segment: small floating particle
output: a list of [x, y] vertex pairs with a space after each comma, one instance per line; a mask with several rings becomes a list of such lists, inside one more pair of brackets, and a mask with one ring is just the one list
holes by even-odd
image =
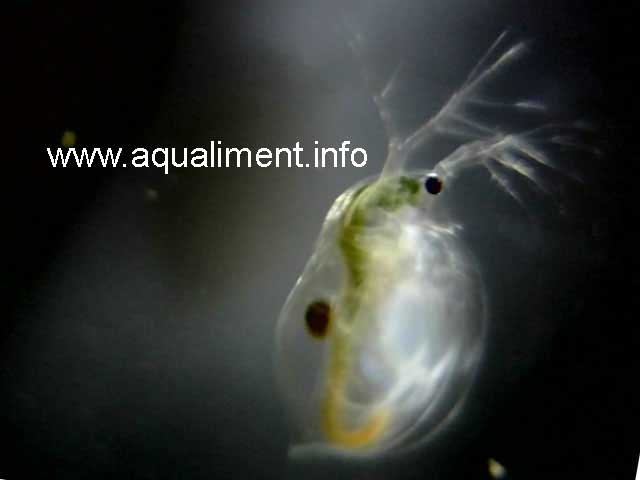
[[145, 197], [148, 201], [152, 202], [158, 200], [159, 194], [157, 190], [152, 188], [146, 188], [145, 191]]
[[75, 146], [77, 140], [76, 133], [73, 131], [67, 130], [62, 133], [60, 142], [62, 147], [67, 148]]
[[494, 459], [490, 458], [488, 461], [488, 470], [492, 477], [497, 479], [501, 479], [505, 478], [507, 473], [506, 468]]

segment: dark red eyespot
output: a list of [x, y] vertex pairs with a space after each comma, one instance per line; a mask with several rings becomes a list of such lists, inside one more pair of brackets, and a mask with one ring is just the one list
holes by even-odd
[[323, 300], [318, 300], [311, 303], [307, 308], [305, 314], [305, 321], [310, 334], [315, 338], [324, 338], [328, 331], [331, 313], [329, 303]]
[[427, 176], [425, 183], [425, 187], [427, 191], [431, 194], [436, 195], [442, 191], [443, 187], [443, 181], [436, 174], [432, 173]]

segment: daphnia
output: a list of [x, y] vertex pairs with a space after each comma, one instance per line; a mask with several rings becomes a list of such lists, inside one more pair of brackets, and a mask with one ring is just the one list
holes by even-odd
[[[420, 443], [455, 415], [472, 381], [483, 350], [487, 320], [487, 300], [480, 270], [471, 249], [460, 234], [463, 227], [451, 212], [457, 178], [474, 167], [484, 167], [499, 187], [516, 200], [521, 200], [513, 179], [520, 176], [545, 193], [546, 189], [539, 171], [554, 168], [535, 138], [548, 130], [547, 126], [519, 133], [490, 128], [468, 114], [468, 105], [479, 102], [499, 108], [538, 109], [539, 105], [523, 102], [500, 104], [481, 96], [482, 87], [524, 50], [521, 43], [504, 49], [504, 33], [478, 63], [462, 86], [432, 118], [406, 136], [398, 133], [389, 110], [389, 97], [398, 78], [397, 71], [374, 98], [388, 135], [388, 157], [379, 176], [361, 181], [342, 194], [329, 210], [315, 249], [280, 313], [276, 335], [278, 370], [286, 399], [301, 429], [303, 445], [360, 455], [373, 455]], [[426, 171], [410, 169], [410, 156], [439, 136], [462, 139], [459, 146]]]

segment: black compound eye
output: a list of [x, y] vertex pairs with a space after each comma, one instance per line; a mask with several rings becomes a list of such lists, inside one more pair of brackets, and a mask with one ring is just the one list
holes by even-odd
[[329, 303], [323, 300], [318, 300], [311, 303], [307, 308], [305, 314], [305, 321], [310, 334], [315, 338], [324, 338], [328, 331], [331, 313]]
[[442, 191], [443, 187], [443, 182], [436, 173], [432, 173], [427, 176], [425, 183], [425, 187], [427, 191], [431, 194], [436, 195]]

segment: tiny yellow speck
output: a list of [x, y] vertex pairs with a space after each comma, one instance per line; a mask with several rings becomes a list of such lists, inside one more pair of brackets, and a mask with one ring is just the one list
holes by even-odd
[[502, 479], [506, 477], [507, 472], [504, 466], [495, 460], [491, 458], [488, 461], [488, 470], [492, 477], [498, 479]]
[[67, 148], [72, 147], [76, 144], [76, 140], [77, 140], [75, 132], [68, 130], [67, 130], [63, 132], [61, 139], [61, 146]]

